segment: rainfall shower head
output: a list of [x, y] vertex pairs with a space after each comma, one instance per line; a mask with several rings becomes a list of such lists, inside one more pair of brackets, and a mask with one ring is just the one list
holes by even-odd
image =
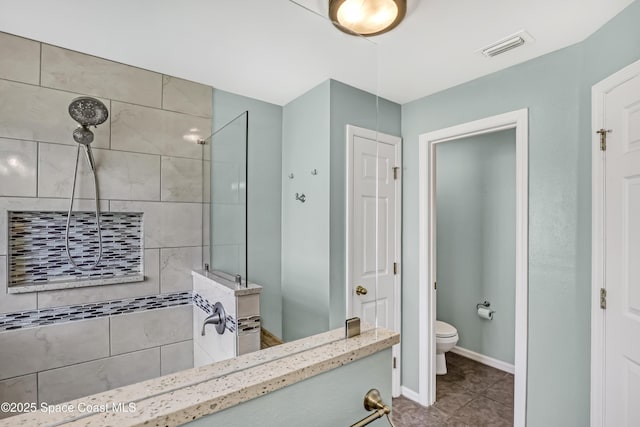
[[68, 109], [70, 116], [82, 126], [84, 127], [100, 125], [106, 121], [108, 117], [108, 112], [107, 108], [100, 100], [90, 97], [78, 97], [71, 102]]

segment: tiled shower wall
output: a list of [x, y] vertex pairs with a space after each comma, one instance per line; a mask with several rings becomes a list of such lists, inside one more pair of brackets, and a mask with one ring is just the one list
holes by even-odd
[[[203, 171], [209, 171], [208, 161], [203, 165], [203, 149], [194, 140], [210, 135], [212, 110], [211, 87], [109, 61], [6, 34], [0, 32], [0, 313], [5, 313], [191, 290], [190, 269], [201, 267], [203, 240], [203, 207], [206, 216], [208, 188], [203, 188]], [[71, 134], [76, 125], [67, 112], [69, 101], [80, 95], [96, 96], [106, 103], [110, 113], [109, 120], [95, 129], [94, 154], [97, 166], [102, 211], [144, 213], [144, 260], [145, 278], [144, 282], [18, 294], [7, 294], [7, 210], [67, 210], [76, 152]], [[71, 378], [79, 378], [99, 366], [112, 376], [107, 382], [119, 384], [167, 373], [173, 359], [181, 369], [185, 360], [191, 360], [191, 319], [190, 306], [155, 310], [109, 318], [93, 319], [12, 331], [12, 343], [21, 343], [29, 357], [19, 360], [2, 357], [6, 342], [0, 342], [0, 400], [8, 400], [8, 393], [18, 393], [33, 398], [37, 389], [41, 400], [55, 392], [65, 395], [63, 384]], [[93, 183], [81, 156], [74, 210], [92, 210]], [[145, 331], [158, 329], [158, 340], [144, 343]], [[113, 341], [131, 342], [126, 351], [114, 350]], [[123, 367], [140, 374], [134, 379], [124, 371]], [[113, 320], [119, 317], [123, 323], [114, 329]], [[176, 324], [188, 330], [175, 333]], [[45, 390], [45, 383], [57, 387]]]

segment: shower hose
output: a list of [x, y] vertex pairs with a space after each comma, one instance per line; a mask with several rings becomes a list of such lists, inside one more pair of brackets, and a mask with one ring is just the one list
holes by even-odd
[[69, 245], [70, 224], [71, 220], [74, 199], [80, 152], [80, 144], [77, 144], [77, 149], [75, 166], [69, 207], [66, 224], [65, 239], [65, 247], [67, 256], [70, 263], [77, 269], [84, 271], [89, 271], [95, 269], [100, 262], [102, 257], [102, 240], [100, 222], [100, 216], [98, 192], [96, 170], [90, 165], [89, 165], [92, 172], [95, 192], [95, 205], [96, 223], [99, 245], [99, 252], [96, 260], [88, 266], [82, 266], [77, 264], [72, 257]]

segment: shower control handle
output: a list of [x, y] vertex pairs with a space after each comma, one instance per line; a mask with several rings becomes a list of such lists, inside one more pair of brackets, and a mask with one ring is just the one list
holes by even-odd
[[360, 285], [358, 285], [355, 291], [357, 295], [365, 295], [369, 292], [368, 291], [364, 286]]
[[216, 330], [220, 335], [224, 334], [226, 327], [226, 314], [222, 304], [220, 302], [216, 302], [213, 309], [213, 313], [204, 320], [201, 332], [201, 336], [205, 336], [205, 328], [207, 324], [211, 324], [215, 325]]

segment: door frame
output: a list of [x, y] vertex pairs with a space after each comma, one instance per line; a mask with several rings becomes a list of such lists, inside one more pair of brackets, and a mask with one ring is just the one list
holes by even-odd
[[[346, 277], [345, 281], [346, 305], [346, 315], [349, 319], [352, 315], [353, 296], [351, 291], [352, 277], [352, 272], [350, 267], [352, 262], [351, 253], [353, 223], [352, 213], [353, 207], [351, 202], [353, 183], [352, 155], [353, 147], [353, 138], [357, 136], [394, 146], [397, 167], [402, 171], [402, 137], [395, 136], [348, 124], [346, 128], [346, 210], [345, 246], [346, 252]], [[402, 173], [400, 173], [395, 181], [395, 212], [396, 222], [395, 227], [396, 237], [394, 247], [397, 265], [402, 266], [402, 239], [401, 235], [402, 225]], [[396, 332], [401, 332], [401, 297], [402, 267], [394, 279], [394, 323]], [[392, 371], [392, 391], [393, 397], [399, 397], [401, 388], [401, 346], [398, 344], [392, 347], [392, 356], [396, 358], [396, 366]]]
[[604, 257], [604, 244], [605, 234], [602, 222], [604, 206], [603, 202], [604, 190], [602, 185], [603, 181], [603, 163], [605, 158], [600, 150], [600, 138], [596, 131], [605, 127], [605, 109], [604, 105], [606, 95], [624, 83], [640, 74], [640, 61], [636, 61], [592, 86], [592, 213], [592, 286], [591, 309], [591, 361], [590, 426], [595, 427], [601, 427], [605, 425], [604, 401], [605, 397], [603, 388], [605, 383], [605, 310], [600, 309], [600, 288], [605, 288], [603, 263]]
[[434, 234], [435, 226], [435, 148], [438, 143], [515, 128], [516, 134], [516, 235], [515, 348], [514, 426], [526, 426], [527, 362], [528, 308], [528, 108], [518, 110], [419, 135], [419, 250], [418, 254], [419, 264], [419, 363], [418, 393], [412, 393], [421, 405], [428, 406], [435, 402], [435, 342], [436, 292], [434, 288], [435, 244]]

